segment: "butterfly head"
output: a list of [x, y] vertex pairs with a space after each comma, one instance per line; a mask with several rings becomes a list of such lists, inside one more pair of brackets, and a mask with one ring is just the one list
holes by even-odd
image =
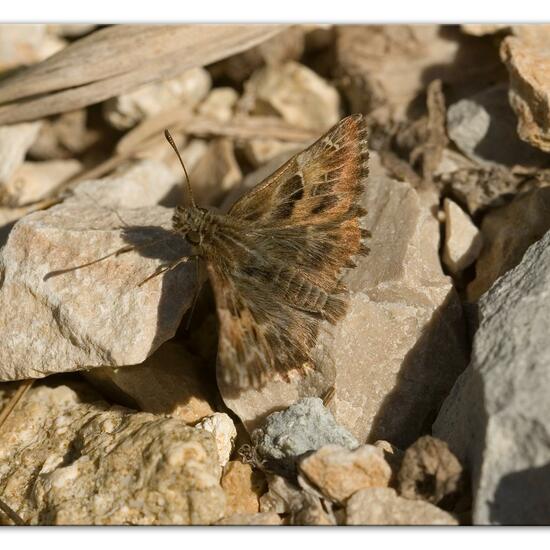
[[173, 230], [184, 237], [192, 246], [201, 246], [206, 229], [209, 224], [209, 213], [207, 209], [196, 207], [186, 207], [178, 206], [175, 211], [172, 220]]

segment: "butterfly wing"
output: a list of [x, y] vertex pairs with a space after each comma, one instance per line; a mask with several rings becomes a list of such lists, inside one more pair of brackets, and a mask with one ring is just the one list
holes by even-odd
[[230, 238], [247, 252], [229, 268], [209, 261], [209, 274], [215, 294], [220, 324], [219, 358], [222, 364], [225, 381], [238, 387], [259, 386], [275, 371], [283, 374], [311, 362], [310, 352], [317, 339], [320, 323], [324, 319], [334, 323], [344, 316], [347, 304], [347, 290], [341, 279], [344, 269], [354, 267], [353, 257], [368, 253], [363, 241], [367, 233], [360, 226], [360, 219], [366, 213], [359, 204], [368, 173], [367, 129], [362, 115], [354, 115], [346, 118], [307, 149], [292, 158], [272, 175], [240, 199], [229, 211], [227, 216], [243, 229]]

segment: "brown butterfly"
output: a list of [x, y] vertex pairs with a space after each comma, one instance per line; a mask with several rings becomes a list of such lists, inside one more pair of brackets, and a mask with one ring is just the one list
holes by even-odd
[[[369, 233], [359, 225], [366, 212], [359, 204], [368, 174], [367, 128], [362, 114], [346, 117], [306, 150], [296, 155], [269, 177], [238, 200], [225, 216], [196, 206], [192, 197], [190, 207], [177, 207], [173, 216], [173, 230], [184, 237], [194, 248], [195, 254], [205, 260], [210, 281], [214, 291], [220, 325], [218, 358], [224, 383], [237, 388], [260, 387], [277, 372], [288, 381], [288, 371], [314, 365], [310, 353], [317, 340], [320, 324], [324, 319], [334, 324], [344, 316], [347, 307], [348, 291], [341, 278], [346, 268], [354, 268], [353, 256], [368, 254], [368, 249], [362, 241]], [[183, 258], [167, 268], [170, 269], [187, 259]], [[168, 140], [178, 153], [170, 135], [166, 132]]]

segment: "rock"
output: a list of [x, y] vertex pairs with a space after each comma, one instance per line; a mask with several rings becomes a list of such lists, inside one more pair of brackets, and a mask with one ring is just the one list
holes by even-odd
[[254, 471], [249, 464], [244, 464], [239, 461], [229, 461], [224, 469], [221, 484], [226, 496], [226, 504], [225, 515], [229, 516], [237, 514], [254, 514], [259, 512], [259, 498], [265, 490], [265, 479], [262, 473], [258, 471]]
[[411, 501], [398, 496], [392, 488], [373, 488], [357, 491], [346, 503], [346, 525], [457, 525], [458, 523], [450, 514], [429, 503], [418, 501]]
[[440, 503], [445, 497], [458, 491], [462, 473], [462, 466], [451, 452], [445, 442], [431, 436], [423, 436], [405, 451], [401, 467], [398, 476], [398, 488], [400, 495], [408, 499], [425, 500], [434, 504]]
[[394, 487], [393, 486], [402, 463], [404, 452], [387, 441], [383, 440], [376, 440], [373, 445], [383, 451], [383, 455], [386, 462], [390, 465], [392, 472], [392, 477], [390, 482], [390, 486]]
[[513, 201], [506, 205], [488, 212], [482, 221], [481, 229], [484, 245], [476, 265], [476, 278], [467, 286], [467, 296], [469, 301], [476, 301], [501, 276], [519, 263], [528, 247], [543, 236], [550, 228], [550, 187], [544, 187], [516, 195]]
[[88, 393], [66, 386], [52, 388], [41, 386], [31, 389], [9, 418], [0, 433], [0, 492], [13, 508], [31, 525], [209, 524], [222, 518], [225, 504], [224, 494], [219, 484], [221, 469], [218, 463], [214, 441], [210, 434], [187, 426], [180, 420], [160, 417], [147, 413], [136, 413], [120, 407], [112, 407]]
[[521, 140], [517, 134], [517, 119], [510, 105], [508, 98], [508, 85], [498, 84], [451, 105], [447, 112], [447, 128], [449, 136], [463, 153], [472, 160], [484, 166], [498, 165], [510, 168], [517, 166], [533, 169], [548, 164], [548, 158], [544, 153]]
[[257, 167], [261, 166], [275, 158], [286, 153], [290, 153], [299, 148], [299, 144], [292, 142], [285, 142], [274, 139], [252, 139], [243, 144], [243, 151], [247, 158], [253, 166]]
[[[174, 334], [195, 292], [195, 269], [192, 262], [139, 285], [161, 265], [188, 254], [188, 247], [170, 233], [172, 209], [152, 205], [165, 199], [174, 190], [172, 173], [158, 163], [145, 162], [136, 165], [123, 174], [102, 180], [84, 182], [75, 189], [73, 197], [47, 210], [32, 213], [17, 222], [0, 254], [0, 269], [2, 284], [0, 291], [0, 322], [4, 342], [0, 349], [0, 380], [39, 378], [55, 372], [65, 372], [101, 366], [138, 365]], [[123, 247], [137, 245], [135, 250], [65, 273], [57, 272], [93, 262]], [[13, 315], [12, 303], [18, 303], [18, 316]]]
[[376, 487], [387, 487], [392, 473], [391, 468], [385, 460], [383, 451], [371, 445], [363, 445], [351, 451], [337, 445], [325, 445], [299, 462], [299, 470], [324, 496], [334, 502], [342, 504], [353, 494], [361, 489]]
[[216, 412], [202, 420], [193, 427], [205, 430], [213, 434], [216, 444], [218, 452], [219, 462], [222, 467], [226, 466], [232, 453], [235, 441], [237, 437], [237, 431], [235, 425], [230, 417], [225, 413]]
[[54, 160], [39, 162], [23, 162], [16, 170], [12, 177], [5, 185], [3, 190], [10, 200], [10, 204], [14, 204], [23, 205], [41, 200], [60, 185], [82, 171], [83, 167], [81, 163], [75, 159], [68, 159], [64, 160]]
[[191, 108], [195, 107], [207, 94], [211, 86], [211, 78], [208, 72], [202, 67], [196, 67], [186, 71], [180, 76], [167, 80], [149, 84], [131, 92], [107, 100], [103, 105], [103, 113], [106, 120], [116, 128], [121, 130], [133, 127], [146, 118], [168, 109], [180, 106], [185, 106]]
[[300, 492], [300, 499], [294, 501], [288, 519], [289, 525], [336, 525], [337, 521], [331, 507], [327, 503], [316, 496], [306, 492]]
[[305, 396], [323, 396], [334, 386], [335, 392], [329, 406], [336, 420], [361, 442], [385, 439], [404, 449], [428, 430], [442, 401], [467, 363], [467, 343], [461, 305], [450, 278], [443, 274], [439, 256], [439, 222], [434, 214], [439, 200], [435, 193], [415, 191], [408, 183], [389, 179], [381, 166], [377, 155], [373, 153], [370, 160], [369, 184], [362, 204], [368, 211], [366, 226], [372, 234], [369, 257], [358, 259], [358, 267], [345, 275], [351, 294], [348, 315], [333, 328], [327, 326], [318, 342], [316, 368], [303, 377], [295, 376], [290, 383], [274, 378], [259, 391], [252, 389], [236, 393], [217, 380], [225, 404], [238, 415], [249, 431], [255, 430], [272, 410], [281, 410]]
[[222, 122], [229, 122], [233, 116], [233, 111], [239, 97], [236, 91], [230, 87], [213, 88], [207, 96], [198, 107], [198, 113], [209, 118]]
[[270, 512], [266, 513], [244, 514], [235, 514], [218, 521], [215, 525], [250, 525], [254, 526], [265, 525], [281, 525], [281, 519], [276, 513]]
[[483, 245], [481, 233], [468, 216], [456, 203], [449, 199], [445, 198], [444, 201], [445, 223], [445, 241], [442, 260], [454, 276], [467, 267], [477, 259]]
[[[208, 380], [204, 375], [204, 365], [187, 351], [183, 345], [175, 341], [168, 341], [142, 363], [138, 365], [126, 368], [101, 367], [93, 369], [86, 373], [87, 379], [116, 401], [142, 411], [179, 418], [185, 422], [192, 424], [204, 418], [215, 414], [211, 404], [212, 399]], [[211, 432], [227, 422], [229, 432], [235, 429], [232, 421], [224, 414], [220, 424], [213, 419], [208, 424], [195, 426]], [[227, 444], [223, 443], [223, 455], [228, 461]], [[221, 433], [226, 431], [222, 429], [218, 436], [225, 441], [225, 437]], [[229, 455], [231, 451], [231, 444], [229, 440]]]
[[451, 450], [472, 474], [473, 522], [477, 524], [547, 525], [550, 520], [550, 478], [549, 474], [550, 446], [548, 435], [550, 431], [550, 384], [548, 375], [550, 318], [548, 304], [550, 289], [550, 231], [528, 249], [519, 265], [498, 279], [478, 303], [480, 323], [474, 339], [470, 365], [459, 378], [445, 401], [433, 427], [434, 435], [446, 441]]
[[483, 36], [500, 32], [505, 30], [509, 30], [511, 26], [507, 24], [461, 24], [460, 28], [464, 32], [471, 35], [476, 36]]
[[550, 152], [550, 52], [549, 25], [533, 25], [527, 26], [520, 31], [520, 36], [510, 36], [505, 38], [501, 45], [501, 56], [509, 72], [510, 84], [510, 103], [518, 118], [518, 125], [517, 130], [522, 140], [546, 152]]
[[280, 514], [286, 514], [290, 513], [294, 506], [293, 505], [295, 501], [301, 501], [303, 492], [298, 489], [295, 485], [282, 476], [267, 474], [268, 491], [262, 495], [259, 500], [260, 506], [260, 512], [274, 512]]
[[41, 122], [32, 122], [30, 123], [24, 123], [7, 126], [0, 126], [0, 199], [6, 185], [11, 179], [17, 170], [22, 164], [28, 150], [36, 138], [41, 126]]
[[251, 437], [256, 453], [260, 458], [266, 461], [268, 468], [287, 474], [293, 474], [295, 467], [297, 459], [309, 451], [320, 449], [323, 445], [334, 444], [350, 449], [358, 447], [359, 443], [349, 432], [336, 423], [333, 416], [323, 405], [320, 398], [308, 397], [300, 400], [283, 411], [274, 412], [267, 417], [263, 426], [253, 431]]
[[97, 25], [95, 24], [86, 24], [79, 23], [75, 24], [48, 24], [48, 32], [51, 34], [58, 35], [63, 37], [76, 38], [89, 33], [96, 29]]
[[313, 71], [305, 66], [293, 61], [289, 61], [279, 66], [268, 66], [257, 71], [245, 84], [245, 93], [241, 101], [245, 105], [250, 105], [250, 113], [254, 115], [270, 115], [277, 114], [290, 124], [303, 128], [310, 128], [325, 131], [338, 122], [340, 118], [340, 105], [339, 96], [335, 89]]
[[66, 42], [48, 32], [48, 25], [42, 24], [2, 24], [0, 28], [0, 73], [16, 68], [22, 65], [30, 65], [41, 61], [65, 47]]

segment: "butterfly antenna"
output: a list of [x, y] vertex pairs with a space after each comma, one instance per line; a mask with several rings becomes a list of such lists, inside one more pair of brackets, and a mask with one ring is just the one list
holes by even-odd
[[189, 193], [192, 206], [196, 208], [196, 204], [194, 199], [189, 177], [188, 173], [180, 154], [178, 149], [168, 129], [165, 129], [164, 134], [168, 142], [174, 150], [177, 156], [184, 171], [186, 178]]

